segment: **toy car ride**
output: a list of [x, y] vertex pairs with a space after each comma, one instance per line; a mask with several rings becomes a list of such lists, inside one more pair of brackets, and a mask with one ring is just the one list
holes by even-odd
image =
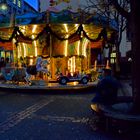
[[89, 79], [88, 75], [84, 74], [80, 74], [77, 76], [70, 76], [66, 75], [68, 76], [64, 75], [59, 75], [57, 79], [57, 80], [60, 84], [65, 85], [69, 82], [75, 82], [76, 81], [82, 84], [87, 84], [89, 80]]

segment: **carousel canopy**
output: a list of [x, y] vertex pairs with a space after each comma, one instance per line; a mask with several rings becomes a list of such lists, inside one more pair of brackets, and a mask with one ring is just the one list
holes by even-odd
[[117, 30], [118, 28], [117, 24], [114, 20], [110, 20], [108, 23], [108, 18], [98, 15], [99, 14], [94, 15], [87, 13], [80, 11], [82, 12], [75, 13], [71, 11], [67, 10], [59, 11], [61, 12], [56, 11], [52, 11], [48, 10], [46, 12], [38, 13], [26, 13], [22, 15], [15, 15], [17, 16], [11, 15], [10, 19], [9, 17], [3, 17], [3, 20], [0, 20], [0, 27], [9, 27], [11, 24], [11, 22], [14, 22], [14, 25], [17, 26], [23, 25], [36, 24], [42, 24], [46, 23], [51, 24], [69, 23], [74, 24], [93, 24], [97, 26], [101, 26], [106, 27], [104, 26]]
[[40, 36], [44, 34], [44, 32], [47, 34], [51, 34], [61, 41], [65, 40], [69, 40], [69, 42], [73, 42], [78, 40], [82, 37], [85, 37], [92, 42], [96, 42], [101, 40], [104, 39], [110, 38], [112, 33], [118, 29], [117, 25], [113, 20], [109, 22], [108, 22], [107, 18], [97, 15], [93, 15], [86, 13], [81, 12], [77, 13], [76, 13], [66, 10], [59, 12], [48, 11], [41, 13], [27, 13], [23, 15], [21, 15], [11, 16], [10, 20], [5, 18], [5, 16], [3, 20], [0, 20], [0, 42], [11, 42], [13, 38], [17, 39], [19, 41], [25, 41], [29, 43], [30, 42], [34, 40], [37, 40]]

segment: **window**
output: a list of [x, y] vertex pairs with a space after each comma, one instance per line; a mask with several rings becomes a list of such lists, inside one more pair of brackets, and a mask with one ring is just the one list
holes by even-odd
[[111, 65], [112, 64], [116, 63], [116, 52], [112, 52], [110, 58]]
[[21, 0], [18, 0], [18, 7], [21, 7]]

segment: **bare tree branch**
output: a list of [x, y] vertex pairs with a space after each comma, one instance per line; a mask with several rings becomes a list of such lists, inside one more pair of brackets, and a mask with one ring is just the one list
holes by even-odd
[[[118, 0], [110, 0], [110, 3], [113, 4], [113, 5], [119, 13], [127, 19], [129, 19], [130, 15], [129, 11], [128, 13], [123, 7], [122, 8], [118, 2]], [[128, 1], [129, 1], [130, 0], [128, 0]]]

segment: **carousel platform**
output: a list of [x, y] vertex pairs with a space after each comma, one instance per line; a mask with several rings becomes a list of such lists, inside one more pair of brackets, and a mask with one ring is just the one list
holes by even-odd
[[32, 85], [29, 85], [22, 82], [16, 83], [10, 82], [12, 81], [6, 82], [0, 81], [0, 91], [3, 91], [13, 93], [29, 93], [46, 94], [62, 94], [66, 93], [65, 94], [69, 93], [73, 94], [78, 93], [86, 93], [94, 90], [95, 86], [96, 88], [97, 81], [92, 82], [88, 82], [88, 84], [79, 84], [75, 82], [68, 83], [67, 85], [62, 85], [58, 83], [55, 81], [51, 81], [47, 82], [43, 80], [34, 80], [32, 83]]

